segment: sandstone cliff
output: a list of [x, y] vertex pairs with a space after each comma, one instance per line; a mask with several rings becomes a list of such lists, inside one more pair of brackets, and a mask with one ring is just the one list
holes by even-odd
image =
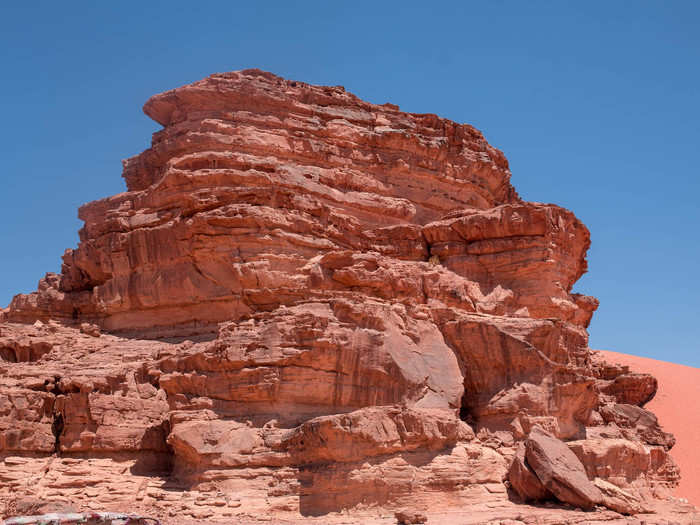
[[636, 523], [633, 513], [688, 523], [700, 518], [692, 507], [670, 497], [680, 474], [669, 453], [675, 440], [644, 407], [658, 388], [654, 377], [604, 362], [589, 352], [586, 328], [598, 303], [571, 290], [585, 270], [589, 231], [571, 212], [554, 205], [523, 202], [511, 185], [507, 160], [472, 127], [427, 114], [404, 114], [397, 106], [368, 104], [341, 88], [312, 86], [253, 69], [217, 75], [150, 98], [143, 110], [163, 126], [147, 150], [123, 163], [127, 192], [83, 205], [79, 247], [65, 252], [61, 274], [46, 274], [35, 293], [16, 296], [0, 318], [0, 495], [9, 510], [16, 499], [33, 498], [107, 510], [142, 510], [175, 520], [304, 520], [393, 523], [393, 511], [424, 513], [431, 523]]

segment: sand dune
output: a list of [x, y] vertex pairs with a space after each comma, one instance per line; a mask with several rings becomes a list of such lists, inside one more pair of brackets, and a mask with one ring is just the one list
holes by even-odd
[[700, 505], [700, 369], [677, 364], [608, 351], [602, 351], [608, 360], [629, 366], [633, 371], [650, 373], [656, 377], [659, 383], [659, 389], [654, 399], [644, 407], [654, 412], [665, 430], [672, 432], [677, 437], [677, 443], [671, 452], [681, 469], [681, 482], [676, 492], [676, 496], [686, 498], [695, 505]]

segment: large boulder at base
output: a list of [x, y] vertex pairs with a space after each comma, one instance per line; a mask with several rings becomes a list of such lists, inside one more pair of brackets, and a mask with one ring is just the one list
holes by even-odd
[[526, 449], [525, 445], [522, 441], [518, 446], [508, 473], [508, 479], [512, 487], [524, 501], [535, 501], [548, 499], [553, 497], [552, 493], [546, 489], [540, 480], [528, 464], [526, 458]]
[[591, 509], [602, 502], [603, 496], [599, 489], [588, 479], [583, 465], [577, 457], [568, 447], [565, 443], [547, 434], [538, 427], [534, 427], [525, 442], [527, 462], [544, 486], [561, 501], [585, 509]]

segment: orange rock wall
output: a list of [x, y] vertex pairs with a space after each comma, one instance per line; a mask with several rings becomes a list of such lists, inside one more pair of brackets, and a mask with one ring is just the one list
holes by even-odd
[[[586, 330], [598, 300], [571, 292], [575, 282], [585, 271], [590, 232], [571, 212], [554, 205], [523, 202], [511, 185], [507, 160], [471, 126], [364, 102], [340, 87], [322, 87], [286, 80], [256, 69], [216, 75], [150, 98], [143, 110], [163, 126], [145, 152], [123, 163], [127, 192], [81, 206], [80, 244], [64, 254], [61, 274], [47, 274], [35, 293], [16, 296], [0, 318], [0, 498], [32, 497], [68, 501], [80, 506], [137, 507], [173, 520], [288, 519], [323, 516], [330, 522], [347, 512], [375, 514], [366, 523], [393, 509], [407, 508], [436, 513], [468, 508], [485, 523], [495, 514], [516, 519], [528, 507], [525, 494], [547, 494], [556, 501], [592, 508], [611, 523], [622, 513], [650, 511], [691, 520], [693, 508], [669, 498], [679, 473], [669, 453], [675, 441], [643, 406], [657, 389], [654, 377], [607, 364], [590, 353]], [[553, 486], [549, 493], [524, 487], [549, 474], [549, 450], [540, 451], [538, 473], [531, 473], [525, 458], [512, 470], [517, 446], [535, 432], [567, 457], [578, 487]], [[546, 519], [579, 521], [563, 507], [555, 507]]]

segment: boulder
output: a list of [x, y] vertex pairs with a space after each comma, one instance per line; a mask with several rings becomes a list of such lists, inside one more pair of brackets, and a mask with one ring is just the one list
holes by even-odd
[[548, 490], [544, 486], [533, 470], [528, 465], [526, 457], [526, 447], [524, 442], [519, 443], [514, 457], [508, 472], [508, 479], [512, 487], [524, 501], [538, 501], [552, 498], [553, 494]]
[[602, 493], [588, 478], [581, 462], [565, 443], [542, 431], [539, 427], [534, 427], [525, 442], [527, 462], [542, 483], [542, 485], [561, 501], [588, 510], [602, 502]]

